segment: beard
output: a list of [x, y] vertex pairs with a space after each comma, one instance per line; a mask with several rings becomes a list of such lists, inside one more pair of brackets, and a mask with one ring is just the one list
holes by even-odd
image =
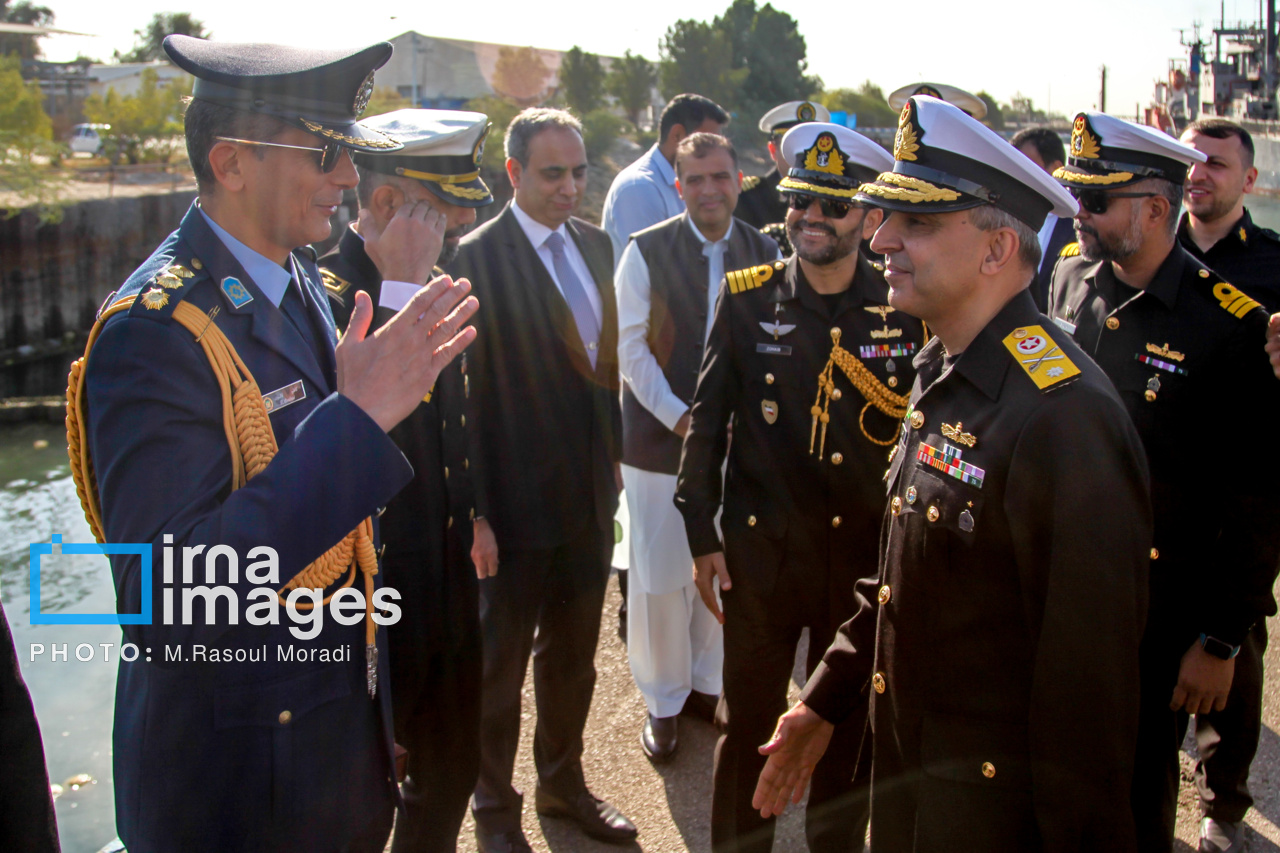
[[436, 265], [440, 267], [444, 267], [455, 259], [459, 251], [461, 237], [465, 235], [471, 226], [462, 226], [458, 228], [445, 231], [444, 240]]
[[[1240, 195], [1228, 200], [1221, 195], [1216, 194], [1205, 200], [1194, 201], [1184, 192], [1184, 206], [1199, 220], [1205, 222], [1215, 222], [1230, 214], [1240, 200]], [[1187, 189], [1194, 188], [1188, 185]]]
[[[833, 228], [825, 223], [810, 223], [802, 219], [787, 226], [787, 234], [796, 255], [805, 261], [818, 266], [830, 265], [848, 256], [857, 250], [860, 244], [862, 231], [861, 220], [842, 236], [838, 236]], [[815, 251], [802, 248], [800, 231], [802, 228], [823, 231], [836, 238], [835, 242]]]
[[[1122, 261], [1132, 256], [1141, 248], [1143, 239], [1140, 221], [1141, 208], [1138, 204], [1131, 207], [1131, 216], [1127, 229], [1122, 233], [1114, 234], [1103, 237], [1094, 227], [1076, 222], [1075, 228], [1082, 255], [1087, 261]], [[1085, 235], [1092, 236], [1093, 242], [1083, 239]]]

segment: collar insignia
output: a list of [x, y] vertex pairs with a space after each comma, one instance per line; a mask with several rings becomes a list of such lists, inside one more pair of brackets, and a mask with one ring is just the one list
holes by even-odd
[[240, 308], [252, 301], [253, 296], [238, 278], [228, 276], [221, 281], [221, 290], [236, 309]]
[[1086, 117], [1082, 115], [1076, 117], [1073, 127], [1070, 150], [1071, 156], [1087, 159], [1095, 159], [1100, 156], [1099, 139], [1094, 135]]
[[1145, 348], [1149, 352], [1157, 356], [1170, 359], [1174, 361], [1181, 362], [1185, 359], [1185, 355], [1170, 349], [1166, 342], [1162, 347], [1151, 343], [1147, 343]]
[[1238, 232], [1240, 241], [1243, 243], [1247, 243], [1247, 235], [1244, 227], [1242, 225]]
[[963, 423], [958, 421], [955, 426], [944, 423], [942, 426], [942, 433], [945, 437], [957, 442], [970, 448], [974, 447], [976, 443], [976, 436], [963, 431]]

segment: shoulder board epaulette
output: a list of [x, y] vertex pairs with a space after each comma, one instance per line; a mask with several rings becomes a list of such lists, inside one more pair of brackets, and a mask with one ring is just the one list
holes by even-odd
[[327, 268], [321, 267], [320, 272], [323, 284], [326, 290], [331, 296], [335, 297], [341, 302], [346, 292], [351, 286], [350, 282], [338, 276]]
[[726, 280], [730, 294], [737, 294], [758, 288], [771, 279], [776, 271], [782, 271], [785, 267], [785, 262], [780, 260], [767, 264], [763, 264], [740, 270], [726, 272]]
[[[1218, 279], [1212, 282], [1211, 292], [1213, 297], [1224, 310], [1238, 318], [1242, 318], [1256, 308], [1260, 307], [1260, 303], [1224, 280]], [[1207, 269], [1201, 268], [1198, 273], [1199, 277], [1208, 280], [1218, 278]]]
[[192, 284], [200, 277], [192, 268], [199, 270], [203, 266], [199, 259], [192, 258], [189, 265], [171, 261], [167, 266], [161, 268], [151, 279], [142, 285], [130, 310], [131, 315], [142, 316], [166, 322], [171, 319], [174, 312]]
[[1280, 242], [1280, 234], [1270, 228], [1258, 227], [1257, 233], [1275, 242]]
[[1013, 356], [1020, 367], [1041, 391], [1047, 391], [1079, 376], [1081, 372], [1065, 354], [1051, 336], [1039, 324], [1015, 329], [1003, 341], [1005, 347]]
[[1079, 256], [1081, 253], [1079, 242], [1070, 242], [1063, 246], [1060, 252], [1060, 257], [1070, 257]]
[[741, 187], [742, 192], [749, 191], [754, 189], [760, 185], [762, 179], [758, 176], [748, 176], [743, 179]]

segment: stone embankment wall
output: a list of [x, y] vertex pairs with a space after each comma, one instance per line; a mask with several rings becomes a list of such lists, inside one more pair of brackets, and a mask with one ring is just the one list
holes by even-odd
[[63, 389], [68, 365], [80, 353], [99, 306], [175, 227], [194, 198], [194, 191], [86, 201], [67, 208], [61, 223], [42, 226], [30, 210], [0, 222], [0, 398], [57, 394]]

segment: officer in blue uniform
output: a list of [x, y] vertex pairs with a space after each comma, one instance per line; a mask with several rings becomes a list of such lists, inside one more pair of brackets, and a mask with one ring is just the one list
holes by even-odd
[[[185, 120], [187, 146], [201, 193], [182, 223], [116, 294], [137, 299], [106, 322], [86, 359], [87, 435], [106, 542], [151, 544], [150, 589], [133, 554], [111, 558], [120, 614], [138, 613], [148, 592], [156, 610], [150, 624], [125, 627], [143, 654], [120, 665], [115, 716], [114, 759], [118, 832], [130, 851], [382, 851], [396, 800], [382, 623], [396, 621], [395, 597], [367, 568], [372, 559], [366, 548], [352, 591], [323, 590], [346, 606], [293, 611], [276, 603], [276, 591], [384, 505], [409, 481], [413, 471], [387, 432], [412, 411], [442, 369], [475, 335], [459, 327], [476, 307], [465, 285], [436, 278], [375, 338], [363, 335], [374, 312], [367, 296], [358, 299], [351, 329], [335, 351], [336, 333], [313, 253], [299, 248], [329, 235], [329, 218], [357, 177], [348, 152], [396, 149], [400, 144], [356, 124], [372, 88], [373, 74], [392, 54], [388, 43], [353, 52], [226, 44], [172, 35], [164, 43], [170, 59], [197, 78]], [[278, 451], [255, 477], [233, 474], [234, 417], [200, 339], [224, 336], [257, 386], [263, 408]], [[393, 277], [425, 286], [432, 268], [400, 258]], [[409, 209], [395, 227], [412, 238], [427, 228], [424, 211]], [[174, 316], [194, 305], [206, 320], [198, 335]], [[218, 546], [234, 551], [240, 571], [228, 571], [229, 559], [190, 555]], [[377, 613], [351, 603], [357, 590], [383, 605]], [[203, 581], [219, 595], [202, 599], [191, 592]], [[278, 571], [273, 571], [263, 547], [274, 549]], [[162, 614], [171, 595], [172, 620]], [[216, 561], [216, 582], [205, 574]]]

